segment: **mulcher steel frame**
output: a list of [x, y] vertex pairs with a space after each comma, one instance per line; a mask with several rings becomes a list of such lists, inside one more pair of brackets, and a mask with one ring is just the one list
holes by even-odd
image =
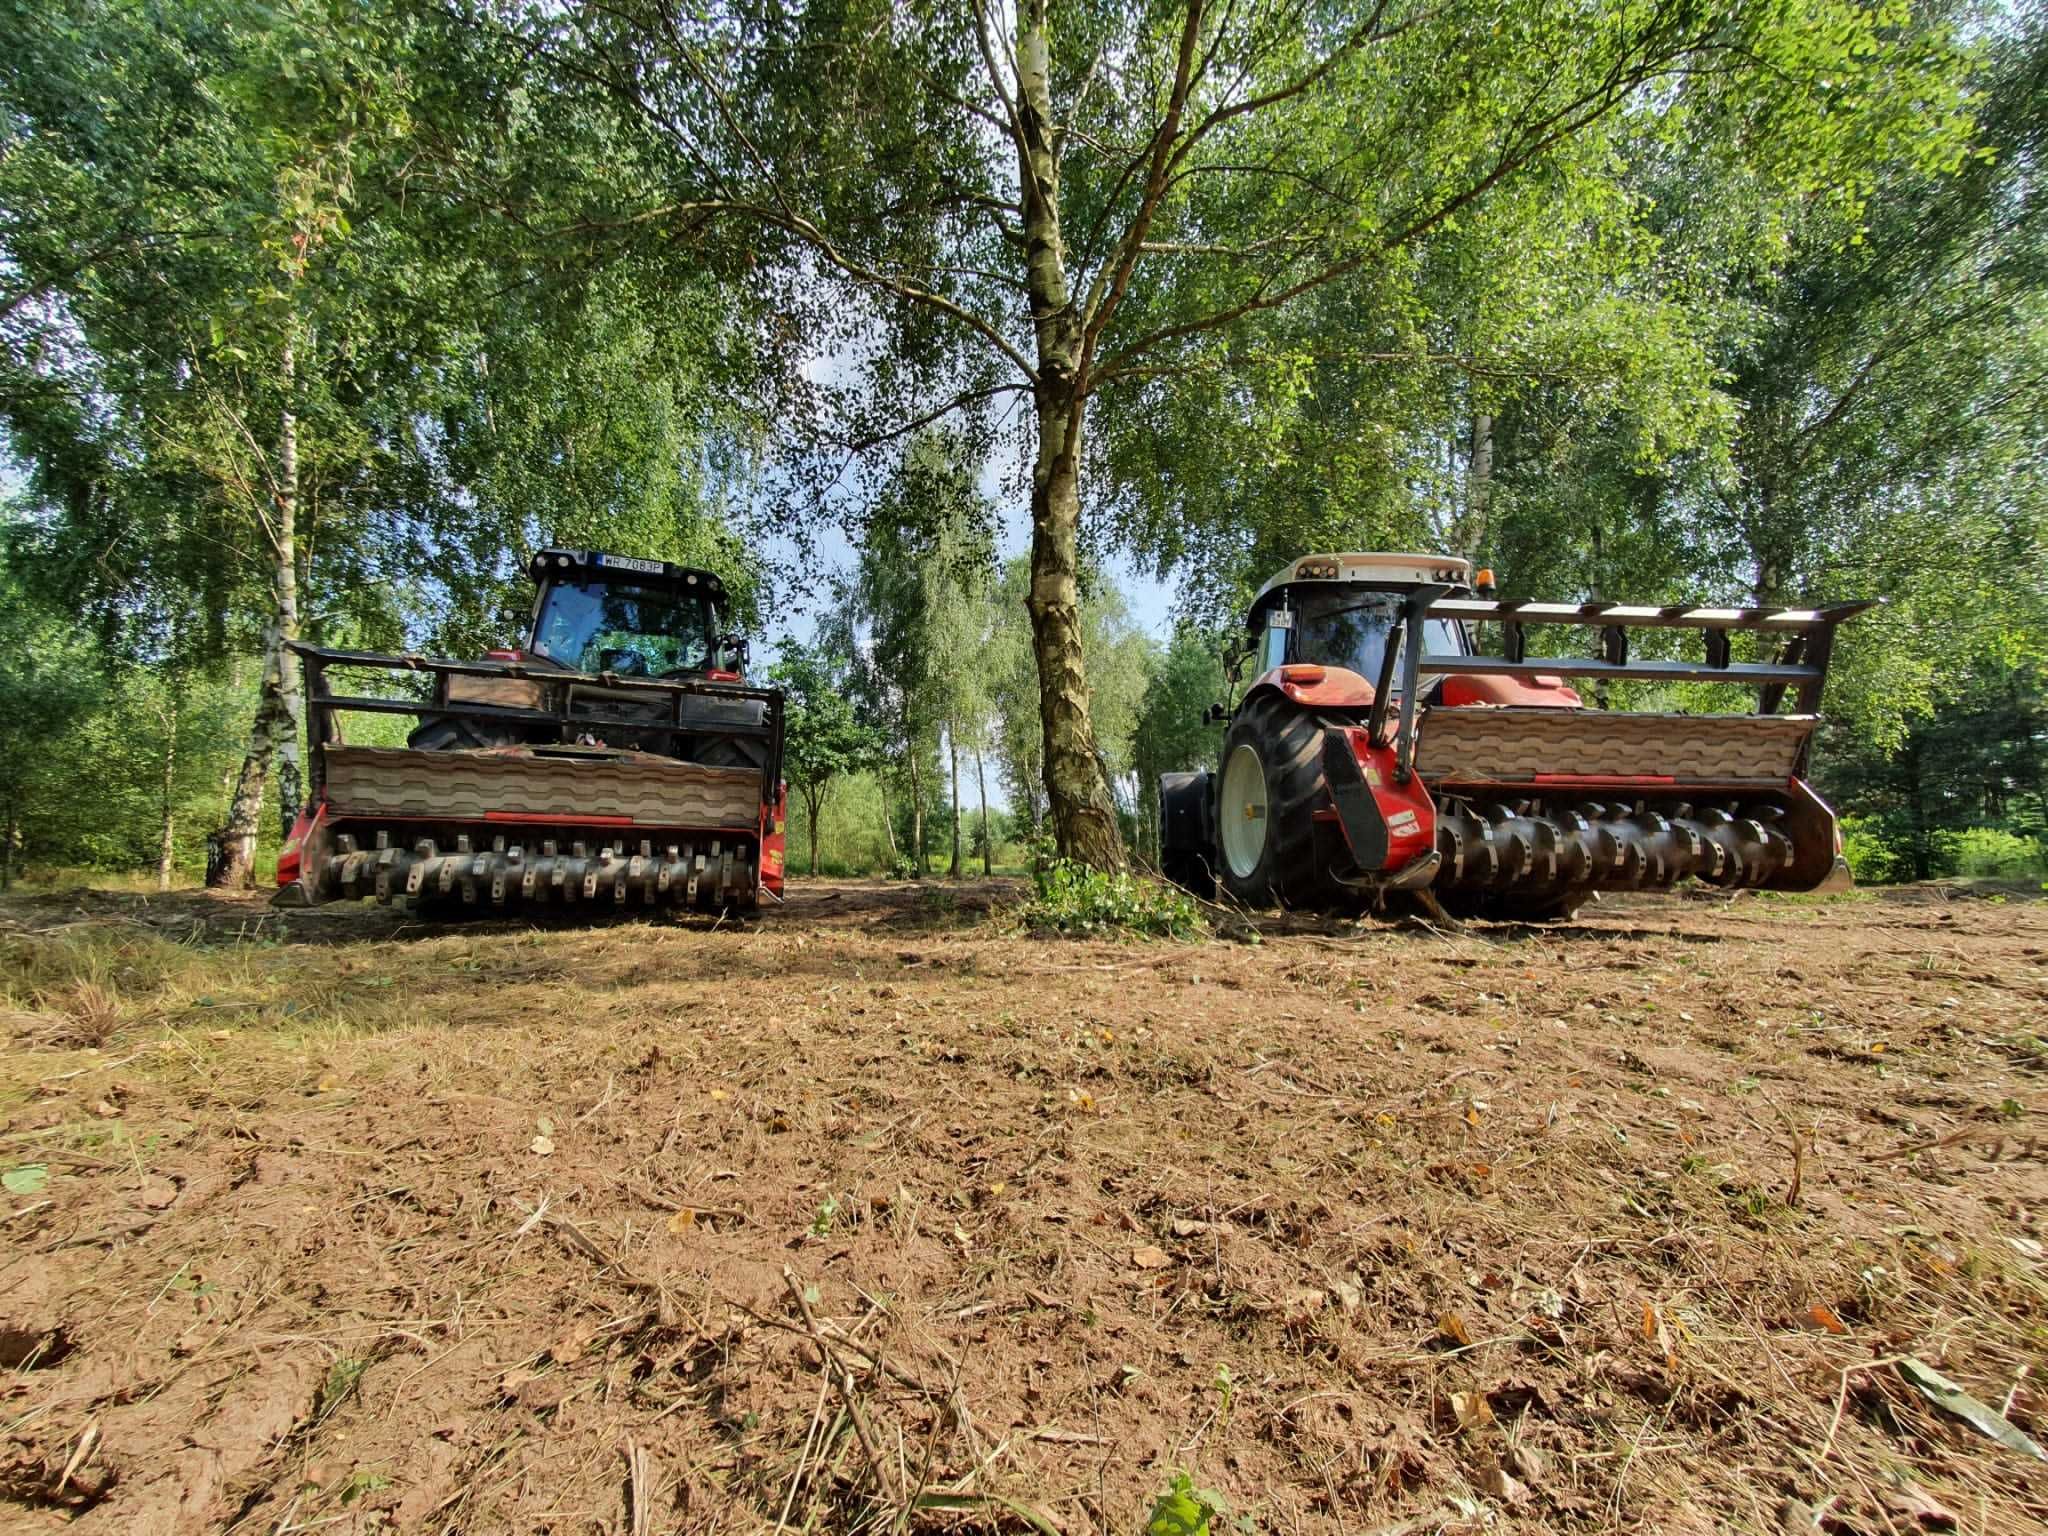
[[[373, 894], [383, 902], [402, 896], [500, 907], [537, 898], [747, 909], [781, 890], [785, 721], [782, 692], [731, 680], [690, 676], [656, 679], [499, 659], [467, 661], [342, 650], [294, 642], [304, 664], [310, 793], [307, 810], [280, 860], [279, 883], [312, 901]], [[411, 807], [337, 804], [330, 785], [329, 747], [346, 751], [353, 763], [405, 765], [439, 782], [449, 775], [481, 775], [514, 803], [473, 813]], [[426, 748], [350, 748], [340, 721], [347, 713], [459, 720], [511, 743], [457, 752]], [[427, 699], [334, 692], [328, 672], [335, 668], [433, 679]], [[450, 696], [455, 678], [530, 684], [543, 707]], [[748, 766], [701, 764], [684, 755], [691, 738], [755, 743]], [[577, 709], [591, 694], [657, 705], [632, 719]], [[653, 793], [638, 809], [604, 800], [630, 790]], [[691, 720], [691, 700], [726, 706]], [[576, 775], [563, 802], [561, 770]]]
[[[763, 782], [772, 786], [780, 782], [785, 747], [782, 693], [778, 690], [691, 678], [651, 679], [494, 660], [462, 661], [350, 651], [292, 642], [290, 648], [304, 660], [307, 716], [310, 726], [309, 774], [315, 802], [325, 789], [324, 759], [318, 747], [345, 744], [335, 718], [345, 713], [448, 716], [521, 727], [559, 726], [569, 744], [577, 727], [613, 727], [641, 735], [666, 736], [672, 746], [679, 736], [702, 733], [706, 727], [681, 720], [683, 699], [694, 696], [763, 703], [766, 725], [758, 731], [769, 747]], [[336, 666], [436, 677], [435, 700], [426, 701], [329, 692], [326, 671]], [[447, 699], [446, 679], [455, 676], [529, 681], [560, 689], [563, 706], [551, 709]], [[623, 721], [569, 713], [568, 702], [578, 685], [671, 698], [667, 721]], [[752, 735], [756, 731], [736, 723], [720, 723], [721, 734]]]
[[[1653, 606], [1606, 603], [1567, 604], [1450, 597], [1449, 586], [1426, 584], [1400, 600], [1369, 717], [1372, 740], [1383, 741], [1390, 704], [1398, 698], [1400, 710], [1395, 739], [1397, 775], [1404, 784], [1412, 776], [1422, 677], [1460, 674], [1535, 678], [1543, 676], [1610, 680], [1730, 682], [1759, 688], [1759, 715], [1775, 715], [1787, 688], [1797, 687], [1797, 712], [1811, 716], [1819, 711], [1837, 625], [1877, 605], [1873, 599], [1805, 608], [1728, 608], [1691, 605]], [[1502, 626], [1503, 655], [1424, 653], [1425, 622], [1431, 618], [1470, 624], [1496, 622]], [[1704, 631], [1706, 656], [1702, 662], [1628, 659], [1630, 629], [1654, 628]], [[1602, 657], [1527, 657], [1525, 626], [1532, 624], [1599, 628]], [[1729, 635], [1738, 630], [1786, 635], [1779, 656], [1772, 662], [1733, 662]], [[1802, 749], [1797, 771], [1804, 775], [1808, 751]]]

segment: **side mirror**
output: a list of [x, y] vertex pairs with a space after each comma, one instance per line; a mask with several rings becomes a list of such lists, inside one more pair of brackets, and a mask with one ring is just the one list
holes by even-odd
[[1223, 722], [1229, 718], [1229, 711], [1223, 703], [1218, 702], [1210, 705], [1205, 711], [1203, 717], [1204, 722], [1211, 724]]
[[737, 633], [731, 633], [722, 637], [719, 643], [720, 652], [727, 665], [726, 670], [744, 673], [751, 659], [750, 643], [746, 637]]

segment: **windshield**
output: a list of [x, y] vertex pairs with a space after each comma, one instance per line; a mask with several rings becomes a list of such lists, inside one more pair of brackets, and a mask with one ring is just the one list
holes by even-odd
[[[1323, 596], [1303, 596], [1296, 620], [1294, 654], [1295, 661], [1348, 668], [1376, 685], [1380, 673], [1395, 604], [1383, 596], [1361, 601], [1355, 593]], [[1424, 621], [1424, 651], [1429, 654], [1463, 654], [1466, 648], [1455, 621], [1431, 618]]]
[[707, 669], [713, 652], [714, 612], [705, 597], [668, 588], [625, 583], [551, 584], [536, 620], [533, 652], [575, 670], [657, 677]]

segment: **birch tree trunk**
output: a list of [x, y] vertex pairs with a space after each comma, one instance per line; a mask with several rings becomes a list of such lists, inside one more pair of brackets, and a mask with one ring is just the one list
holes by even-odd
[[160, 835], [157, 868], [157, 885], [160, 892], [171, 889], [174, 868], [175, 788], [176, 738], [179, 713], [176, 695], [172, 693], [162, 713], [165, 731], [160, 786]]
[[975, 755], [984, 871], [985, 878], [992, 876], [992, 842], [990, 836], [986, 790], [984, 755], [978, 750]]
[[898, 846], [894, 835], [893, 818], [889, 801], [885, 776], [878, 772], [875, 777], [881, 806], [881, 816], [887, 854], [892, 870], [899, 857]]
[[1034, 323], [1037, 363], [1033, 397], [1038, 429], [1032, 473], [1031, 577], [1028, 600], [1038, 675], [1046, 792], [1061, 853], [1106, 871], [1124, 869], [1125, 857], [1093, 732], [1080, 629], [1078, 579], [1079, 468], [1084, 414], [1084, 327], [1070, 291], [1060, 219], [1059, 165], [1054, 147], [1044, 0], [1030, 0], [1019, 8], [1017, 59], [1020, 170], [1028, 293]]
[[948, 731], [951, 783], [951, 837], [950, 878], [957, 880], [961, 877], [961, 819], [959, 789], [959, 755], [954, 727], [949, 723]]
[[298, 586], [296, 517], [298, 494], [298, 456], [294, 349], [287, 342], [280, 367], [286, 397], [278, 432], [272, 515], [263, 527], [270, 560], [271, 609], [264, 623], [258, 703], [243, 764], [237, 778], [226, 825], [221, 836], [225, 857], [219, 869], [209, 869], [209, 885], [236, 887], [252, 884], [257, 841], [266, 789], [273, 765], [277, 767], [279, 821], [287, 836], [299, 811], [304, 782], [298, 726], [301, 693], [297, 664], [285, 645], [298, 634]]
[[1471, 429], [1464, 514], [1452, 553], [1476, 557], [1487, 539], [1494, 467], [1494, 422], [1490, 413], [1474, 411]]
[[919, 876], [928, 873], [924, 831], [923, 800], [921, 777], [918, 771], [918, 752], [912, 735], [909, 757], [909, 787], [912, 803], [909, 854]]

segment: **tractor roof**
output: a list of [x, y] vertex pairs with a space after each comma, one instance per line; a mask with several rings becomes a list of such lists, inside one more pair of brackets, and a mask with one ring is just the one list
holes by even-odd
[[1261, 588], [1250, 606], [1255, 614], [1268, 596], [1280, 588], [1299, 583], [1324, 581], [1394, 586], [1438, 583], [1456, 586], [1468, 585], [1472, 568], [1471, 561], [1459, 557], [1421, 553], [1368, 552], [1357, 551], [1307, 555], [1287, 564]]
[[626, 579], [649, 581], [701, 591], [715, 602], [722, 603], [727, 595], [721, 578], [713, 572], [661, 561], [594, 551], [550, 548], [536, 552], [529, 564], [529, 576], [537, 585], [544, 580], [575, 576], [585, 579]]

